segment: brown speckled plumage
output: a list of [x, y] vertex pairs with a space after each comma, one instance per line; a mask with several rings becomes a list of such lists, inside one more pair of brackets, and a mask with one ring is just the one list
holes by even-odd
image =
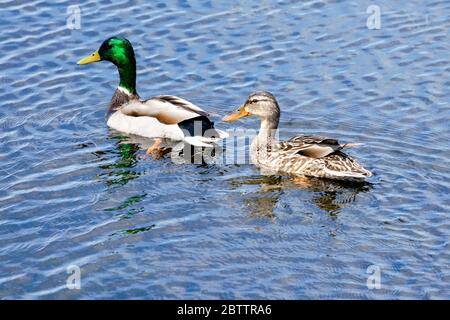
[[252, 145], [252, 158], [256, 165], [268, 170], [294, 175], [301, 175], [343, 180], [362, 180], [372, 175], [369, 171], [365, 169], [354, 159], [348, 155], [340, 151], [333, 152], [323, 157], [315, 158], [303, 155], [301, 151], [296, 151], [297, 148], [288, 143], [287, 140], [282, 142], [275, 142], [272, 150], [266, 148], [256, 143]]
[[308, 135], [297, 135], [286, 141], [277, 141], [274, 132], [278, 128], [280, 112], [278, 104], [274, 96], [265, 92], [251, 94], [245, 103], [239, 110], [244, 110], [249, 115], [257, 115], [261, 120], [261, 127], [258, 135], [253, 141], [251, 147], [251, 156], [252, 162], [267, 172], [276, 173], [283, 173], [296, 176], [309, 176], [341, 180], [362, 180], [371, 176], [371, 172], [367, 170], [354, 159], [340, 150], [355, 146], [355, 144], [341, 144], [335, 139], [320, 136]]

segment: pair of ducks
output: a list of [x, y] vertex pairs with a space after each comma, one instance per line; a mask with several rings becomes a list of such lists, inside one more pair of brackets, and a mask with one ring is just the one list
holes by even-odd
[[[152, 152], [159, 149], [162, 137], [177, 141], [185, 141], [193, 146], [210, 147], [220, 139], [227, 137], [226, 133], [214, 127], [214, 123], [207, 118], [209, 114], [197, 106], [179, 97], [168, 95], [157, 96], [147, 100], [141, 100], [136, 90], [136, 64], [134, 51], [130, 42], [126, 39], [118, 37], [113, 37], [104, 41], [98, 50], [78, 62], [78, 64], [87, 64], [100, 61], [110, 61], [119, 69], [120, 83], [113, 96], [109, 106], [107, 123], [109, 127], [122, 132], [152, 138], [157, 138], [154, 145], [147, 152]], [[318, 136], [306, 135], [297, 135], [286, 141], [277, 141], [273, 136], [278, 127], [280, 115], [280, 108], [274, 96], [267, 92], [258, 92], [250, 95], [244, 104], [233, 113], [223, 118], [224, 121], [233, 121], [240, 118], [252, 115], [258, 116], [261, 121], [260, 131], [251, 146], [251, 153], [252, 161], [260, 168], [276, 172], [297, 176], [307, 176], [343, 180], [355, 180], [360, 181], [372, 175], [369, 171], [365, 169], [355, 160], [341, 151], [344, 148], [353, 146], [356, 144], [340, 144], [337, 140]], [[194, 126], [201, 123], [201, 132], [194, 132]]]

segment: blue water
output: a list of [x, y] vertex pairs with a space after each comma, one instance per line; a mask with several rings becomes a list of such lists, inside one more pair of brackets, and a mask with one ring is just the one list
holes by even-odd
[[[0, 298], [13, 299], [179, 298], [386, 299], [427, 299], [450, 298], [449, 242], [450, 92], [450, 0], [439, 1], [222, 1], [76, 1], [81, 10], [81, 29], [67, 29], [68, 7], [74, 1], [36, 1], [5, 1], [1, 3], [0, 107]], [[349, 152], [374, 173], [369, 185], [349, 186], [321, 181], [305, 188], [284, 177], [264, 177], [253, 165], [176, 165], [168, 158], [154, 160], [146, 155], [141, 144], [107, 128], [104, 114], [118, 80], [115, 68], [109, 62], [77, 67], [76, 61], [94, 51], [105, 38], [117, 34], [127, 37], [134, 44], [138, 63], [138, 90], [143, 98], [165, 93], [179, 95], [216, 114], [216, 125], [222, 129], [258, 127], [254, 118], [225, 125], [219, 118], [237, 106], [254, 90], [268, 90], [275, 94], [282, 108], [281, 137], [286, 138], [298, 133], [317, 133], [364, 145]], [[368, 30], [366, 8], [373, 3], [381, 8], [381, 30]], [[81, 268], [80, 290], [66, 287], [69, 265]], [[372, 265], [380, 269], [381, 289], [369, 289], [367, 268]]]

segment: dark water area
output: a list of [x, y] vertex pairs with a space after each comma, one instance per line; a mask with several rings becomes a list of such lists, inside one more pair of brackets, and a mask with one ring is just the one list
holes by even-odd
[[[429, 299], [450, 298], [449, 242], [450, 180], [450, 107], [450, 1], [310, 1], [157, 1], [77, 1], [81, 12], [81, 29], [67, 28], [69, 1], [3, 1], [0, 5], [0, 100], [0, 160], [0, 299], [45, 299], [201, 299]], [[264, 176], [251, 164], [179, 165], [166, 158], [157, 161], [146, 155], [142, 145], [105, 126], [106, 107], [119, 81], [115, 67], [108, 63], [78, 66], [76, 61], [96, 50], [103, 40], [113, 35], [126, 36], [134, 45], [138, 67], [137, 87], [143, 98], [161, 94], [176, 94], [218, 115], [212, 118], [220, 129], [257, 128], [257, 119], [228, 124], [219, 119], [238, 105], [253, 91], [268, 90], [275, 94], [281, 107], [280, 137], [287, 138], [298, 133], [320, 134], [364, 145], [348, 152], [375, 174], [366, 185], [351, 185], [321, 180], [304, 187], [285, 177]], [[366, 8], [374, 3], [381, 8], [381, 30], [368, 29]], [[66, 285], [70, 265], [81, 269], [81, 289], [69, 290]], [[381, 269], [381, 289], [368, 289], [369, 265]]]

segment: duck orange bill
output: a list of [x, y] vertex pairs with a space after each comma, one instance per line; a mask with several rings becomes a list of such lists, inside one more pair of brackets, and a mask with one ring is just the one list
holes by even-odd
[[78, 61], [77, 64], [80, 65], [89, 64], [95, 62], [101, 61], [101, 58], [98, 52], [99, 51], [95, 51], [95, 52], [88, 56]]
[[231, 114], [224, 117], [223, 120], [224, 121], [228, 122], [236, 120], [243, 117], [249, 116], [250, 114], [243, 105]]

